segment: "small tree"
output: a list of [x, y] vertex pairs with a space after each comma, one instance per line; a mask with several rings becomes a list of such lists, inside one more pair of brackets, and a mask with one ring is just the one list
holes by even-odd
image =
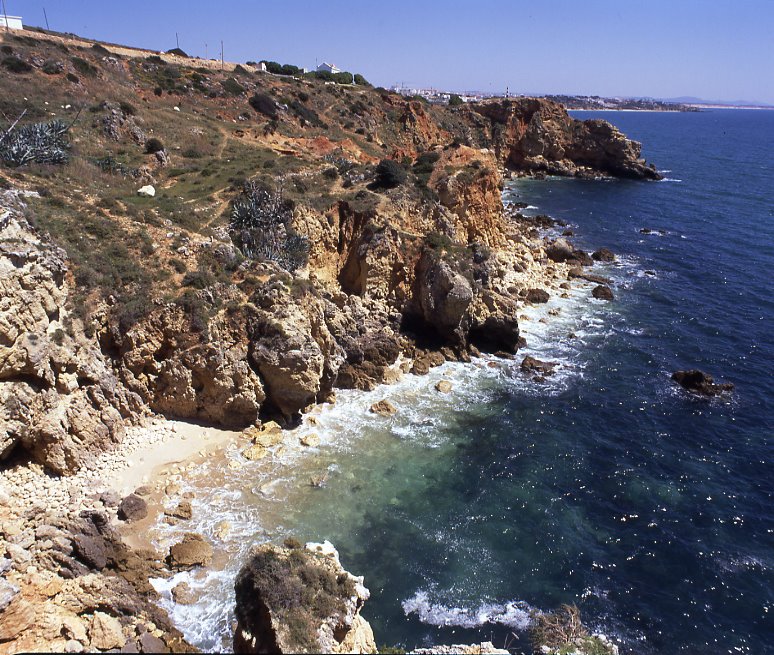
[[464, 102], [460, 96], [456, 94], [452, 94], [449, 100], [448, 105], [451, 106], [459, 106], [463, 104]]
[[397, 161], [390, 159], [382, 159], [376, 167], [376, 177], [374, 186], [378, 188], [394, 188], [403, 184], [407, 178], [407, 171]]

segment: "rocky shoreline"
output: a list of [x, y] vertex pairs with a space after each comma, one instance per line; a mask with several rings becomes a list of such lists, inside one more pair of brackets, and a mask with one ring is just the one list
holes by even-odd
[[[608, 282], [588, 268], [613, 256], [609, 251], [581, 252], [563, 237], [544, 240], [541, 230], [554, 224], [548, 217], [529, 218], [502, 201], [503, 178], [513, 175], [660, 179], [660, 174], [640, 157], [640, 146], [605, 121], [576, 121], [554, 101], [522, 98], [454, 108], [433, 106], [368, 86], [332, 87], [317, 81], [263, 75], [234, 66], [239, 79], [158, 56], [126, 57], [97, 44], [0, 35], [20, 65], [0, 72], [14, 102], [7, 110], [68, 117], [77, 94], [90, 118], [74, 123], [59, 162], [0, 169], [0, 556], [0, 652], [111, 650], [150, 652], [193, 650], [157, 604], [158, 594], [148, 581], [222, 557], [201, 535], [186, 530], [193, 500], [180, 490], [186, 471], [227, 444], [237, 444], [244, 460], [269, 459], [317, 404], [335, 402], [337, 389], [371, 390], [451, 361], [467, 362], [482, 352], [512, 360], [524, 344], [518, 322], [528, 320], [523, 310], [580, 287], [599, 303], [615, 298]], [[176, 532], [173, 547], [157, 553], [147, 537], [148, 527], [161, 516]], [[523, 359], [521, 368], [538, 384], [554, 373], [554, 362]], [[249, 230], [234, 220], [241, 206], [256, 223]], [[68, 47], [78, 48], [78, 62], [62, 56]]]
[[[111, 617], [121, 618], [120, 633], [140, 650], [165, 647], [177, 651], [186, 647], [179, 633], [154, 604], [155, 592], [147, 580], [170, 575], [168, 565], [179, 566], [179, 562], [164, 563], [165, 553], [154, 552], [144, 535], [153, 523], [160, 520], [180, 522], [180, 536], [184, 541], [186, 513], [178, 509], [187, 502], [179, 490], [185, 472], [198, 464], [205, 452], [204, 428], [188, 427], [189, 452], [181, 451], [179, 433], [186, 425], [171, 423], [149, 416], [125, 431], [120, 449], [105, 452], [73, 476], [53, 477], [40, 466], [22, 464], [2, 472], [1, 524], [11, 565], [5, 577], [12, 587], [11, 623], [19, 628], [12, 648], [37, 648], [44, 640], [51, 649], [70, 651], [100, 648], [100, 626], [92, 627], [95, 614], [88, 611], [91, 606], [104, 607], [105, 579], [118, 577], [128, 581], [125, 591], [135, 598], [131, 620], [123, 608], [111, 605]], [[564, 238], [546, 239], [540, 231], [555, 224], [548, 217], [525, 218], [516, 206], [506, 209], [515, 235], [533, 257], [529, 266], [517, 273], [524, 303], [543, 303], [550, 295], [566, 296], [572, 283], [591, 288], [599, 279], [586, 280], [576, 267], [596, 260], [574, 249]], [[396, 365], [383, 359], [383, 382], [397, 382], [402, 375], [421, 375], [447, 360], [464, 360], [478, 352], [474, 345], [458, 352], [446, 346], [437, 350], [417, 349], [399, 354]], [[293, 431], [272, 430], [269, 423], [255, 433], [219, 432], [214, 440], [220, 447], [227, 443], [239, 443], [246, 458], [265, 457], [268, 449], [288, 439]], [[554, 364], [526, 357], [520, 367], [538, 383], [553, 373]], [[176, 457], [149, 470], [144, 456], [172, 441]], [[72, 562], [70, 568], [76, 581], [90, 576], [99, 582], [87, 590], [72, 591], [63, 562]], [[130, 490], [129, 499], [141, 497], [142, 513], [120, 514]], [[195, 557], [183, 566], [194, 566], [209, 562], [210, 557]], [[116, 624], [112, 624], [114, 641], [118, 640]], [[51, 619], [39, 621], [40, 610]], [[500, 352], [502, 357], [513, 358], [510, 353]], [[268, 434], [279, 434], [276, 438], [261, 437]], [[178, 596], [186, 603], [182, 589]], [[61, 627], [52, 626], [61, 619]], [[80, 547], [80, 543], [97, 544]]]

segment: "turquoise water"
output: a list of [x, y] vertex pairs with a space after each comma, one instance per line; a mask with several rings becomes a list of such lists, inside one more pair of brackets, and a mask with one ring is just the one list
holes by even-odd
[[[317, 432], [323, 441], [311, 456], [228, 471], [197, 498], [200, 530], [211, 535], [215, 522], [227, 517], [236, 525], [228, 543], [233, 562], [199, 583], [214, 602], [195, 608], [177, 608], [174, 615], [194, 641], [208, 649], [228, 643], [234, 563], [249, 543], [290, 534], [309, 540], [331, 539], [349, 571], [364, 575], [373, 596], [364, 609], [380, 643], [410, 647], [432, 643], [485, 639], [529, 653], [525, 629], [531, 608], [546, 610], [570, 601], [578, 604], [588, 625], [615, 638], [623, 653], [769, 653], [774, 632], [774, 542], [772, 408], [771, 272], [774, 261], [773, 196], [774, 112], [719, 111], [694, 114], [606, 113], [602, 116], [645, 144], [644, 154], [666, 173], [668, 181], [653, 183], [566, 180], [517, 181], [505, 195], [570, 223], [582, 248], [609, 247], [620, 256], [619, 263], [598, 267], [615, 281], [616, 300], [608, 304], [590, 299], [590, 285], [575, 289], [570, 300], [554, 299], [521, 324], [530, 354], [561, 363], [558, 375], [542, 386], [523, 379], [516, 362], [451, 365], [370, 394], [348, 393], [304, 430]], [[737, 386], [730, 399], [702, 400], [683, 394], [669, 379], [675, 369], [697, 367]], [[368, 415], [367, 405], [385, 396], [400, 410], [391, 419]], [[264, 468], [280, 472], [280, 482], [261, 490]], [[432, 384], [442, 378], [453, 381], [452, 394], [437, 394]], [[547, 324], [537, 321], [551, 307], [562, 311]], [[311, 487], [309, 476], [326, 473], [323, 488]], [[663, 230], [663, 234], [642, 235], [641, 228]]]

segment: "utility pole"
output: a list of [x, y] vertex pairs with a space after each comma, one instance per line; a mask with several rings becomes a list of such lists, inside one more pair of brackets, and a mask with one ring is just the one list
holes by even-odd
[[208, 59], [208, 45], [205, 41], [205, 59]]
[[179, 48], [179, 39], [177, 31], [176, 33], [176, 46], [178, 50]]
[[50, 31], [50, 29], [48, 21], [46, 12], [45, 7], [43, 7], [43, 11], [46, 24], [46, 29]]
[[3, 12], [5, 20], [5, 29], [7, 33], [9, 30], [8, 20], [5, 2], [5, 0], [2, 0]]
[[224, 61], [223, 46], [223, 42], [221, 39], [221, 71], [223, 71], [224, 67]]

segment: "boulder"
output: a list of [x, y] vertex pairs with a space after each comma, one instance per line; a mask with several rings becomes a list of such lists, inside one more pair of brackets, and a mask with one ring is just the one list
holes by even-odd
[[180, 501], [174, 508], [168, 509], [164, 512], [166, 515], [185, 520], [188, 520], [192, 518], [192, 505], [190, 500], [186, 499]]
[[377, 414], [381, 416], [389, 416], [395, 414], [397, 410], [389, 401], [385, 400], [381, 400], [370, 406], [369, 412]]
[[130, 494], [121, 501], [118, 507], [117, 515], [119, 519], [128, 522], [139, 520], [145, 518], [148, 513], [147, 502], [142, 498], [135, 494]]
[[186, 533], [181, 541], [171, 546], [167, 560], [170, 568], [181, 570], [185, 570], [193, 568], [197, 566], [208, 566], [212, 558], [212, 547], [204, 539], [200, 534], [192, 533]]
[[137, 191], [137, 195], [145, 197], [154, 197], [156, 193], [155, 187], [152, 185], [147, 185], [140, 187]]
[[198, 594], [195, 593], [188, 583], [183, 581], [177, 584], [171, 591], [172, 596], [175, 602], [182, 605], [190, 605], [195, 603], [198, 599]]
[[574, 249], [570, 243], [564, 238], [558, 238], [551, 242], [546, 248], [546, 254], [548, 258], [555, 262], [565, 262], [575, 258], [573, 257]]
[[105, 541], [101, 536], [91, 536], [82, 534], [78, 534], [72, 538], [73, 550], [76, 556], [89, 567], [96, 570], [102, 570], [107, 566], [108, 558]]
[[548, 376], [553, 374], [557, 363], [543, 361], [527, 355], [522, 361], [520, 367], [523, 372], [533, 374], [538, 374], [542, 376]]
[[449, 393], [452, 389], [452, 383], [446, 380], [442, 380], [436, 383], [435, 388], [438, 392], [443, 393]]
[[257, 444], [253, 445], [242, 451], [242, 456], [251, 461], [254, 461], [262, 459], [267, 456], [269, 452], [266, 447]]
[[612, 251], [608, 249], [603, 247], [593, 252], [591, 256], [596, 261], [608, 262], [612, 262], [616, 259], [615, 255]]
[[614, 295], [612, 291], [609, 286], [605, 285], [597, 285], [592, 291], [592, 296], [597, 299], [608, 301], [612, 301], [614, 299]]
[[120, 622], [114, 617], [97, 610], [93, 616], [88, 629], [90, 640], [90, 647], [93, 649], [106, 650], [123, 647], [126, 642]]
[[672, 375], [672, 379], [685, 389], [696, 394], [708, 396], [716, 396], [734, 389], [733, 383], [715, 383], [712, 376], [697, 369], [692, 370], [681, 370], [676, 372]]
[[314, 434], [309, 434], [304, 436], [300, 439], [300, 443], [305, 446], [310, 447], [316, 447], [320, 444], [320, 439], [318, 435]]
[[534, 304], [547, 303], [550, 297], [549, 293], [543, 289], [536, 288], [532, 288], [527, 291], [525, 300], [530, 303]]

